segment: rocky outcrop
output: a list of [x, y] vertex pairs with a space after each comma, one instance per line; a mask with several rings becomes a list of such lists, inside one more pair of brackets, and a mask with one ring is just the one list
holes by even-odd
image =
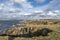
[[49, 35], [47, 34], [51, 31], [47, 31], [50, 30], [46, 28], [42, 29], [41, 29], [37, 27], [22, 27], [18, 28], [14, 27], [15, 28], [10, 28], [5, 31], [5, 35], [12, 36], [22, 36], [29, 37], [36, 36], [45, 35]]
[[5, 34], [8, 35], [23, 35], [32, 34], [37, 31], [39, 30], [39, 28], [33, 27], [34, 28], [30, 27], [23, 27], [19, 28], [13, 27], [15, 28], [10, 28], [5, 31]]

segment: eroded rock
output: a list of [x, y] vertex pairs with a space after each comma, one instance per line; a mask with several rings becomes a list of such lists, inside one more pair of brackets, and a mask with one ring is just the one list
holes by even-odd
[[9, 36], [21, 36], [30, 37], [44, 35], [42, 36], [47, 36], [50, 31], [51, 33], [51, 30], [46, 28], [41, 29], [37, 27], [25, 27], [19, 28], [13, 27], [15, 28], [10, 28], [5, 31], [5, 34]]

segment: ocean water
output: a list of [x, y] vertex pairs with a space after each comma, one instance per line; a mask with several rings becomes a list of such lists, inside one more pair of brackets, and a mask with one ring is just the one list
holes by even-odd
[[7, 29], [12, 27], [12, 25], [15, 25], [20, 22], [17, 20], [0, 20], [0, 35], [4, 33], [2, 32], [5, 31]]

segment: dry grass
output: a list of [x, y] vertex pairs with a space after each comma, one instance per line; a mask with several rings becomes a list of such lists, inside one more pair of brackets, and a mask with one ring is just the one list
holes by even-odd
[[16, 38], [11, 37], [3, 36], [5, 37], [0, 36], [0, 40], [60, 40], [60, 25], [37, 25], [39, 26], [33, 25], [29, 25], [32, 27], [33, 26], [34, 27], [47, 28], [54, 30], [53, 32], [49, 33], [49, 36], [42, 36], [29, 38], [21, 37], [14, 37]]
[[42, 36], [29, 38], [27, 37], [28, 38], [22, 37], [13, 37], [15, 38], [11, 37], [7, 37], [3, 36], [5, 37], [0, 36], [0, 40], [60, 40], [60, 25], [58, 24], [54, 24], [50, 25], [52, 24], [45, 25], [41, 24], [42, 25], [30, 24], [32, 23], [28, 24], [23, 24], [27, 27], [33, 27], [44, 28], [48, 28], [54, 31], [48, 34], [50, 35], [46, 36]]
[[8, 36], [0, 36], [0, 40], [8, 40]]

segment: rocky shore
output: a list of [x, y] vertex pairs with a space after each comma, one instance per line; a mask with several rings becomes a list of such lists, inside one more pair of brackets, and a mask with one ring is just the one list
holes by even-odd
[[36, 27], [19, 27], [21, 28], [17, 27], [19, 28], [14, 27], [12, 28], [10, 28], [4, 31], [4, 35], [9, 36], [18, 37], [16, 36], [23, 37], [30, 37], [44, 35], [42, 36], [47, 36], [49, 32], [53, 31], [47, 28], [43, 28], [43, 29]]

